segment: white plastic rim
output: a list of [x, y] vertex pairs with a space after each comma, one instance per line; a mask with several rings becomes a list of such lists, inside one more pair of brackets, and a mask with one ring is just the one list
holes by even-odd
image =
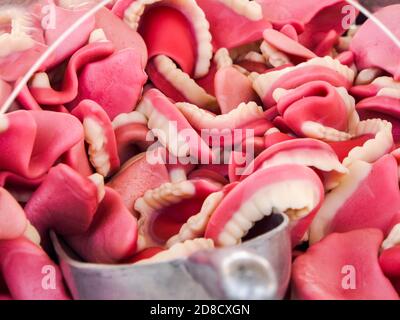
[[[89, 18], [94, 15], [102, 8], [112, 2], [114, 0], [101, 0], [97, 5], [92, 8], [85, 14], [81, 17], [66, 30], [61, 35], [39, 58], [31, 67], [13, 90], [7, 99], [0, 108], [0, 114], [6, 113], [25, 86], [40, 67], [47, 59], [58, 47], [62, 43]], [[356, 0], [346, 0], [346, 2], [353, 6], [379, 27], [400, 49], [400, 39], [366, 8]]]

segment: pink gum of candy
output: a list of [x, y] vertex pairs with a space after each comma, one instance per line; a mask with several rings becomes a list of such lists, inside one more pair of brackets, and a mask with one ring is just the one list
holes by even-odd
[[[66, 114], [47, 111], [17, 111], [6, 114], [9, 125], [8, 129], [0, 134], [0, 149], [9, 151], [0, 155], [0, 166], [3, 171], [9, 171], [17, 174], [23, 177], [31, 179], [37, 178], [45, 174], [63, 154], [83, 140], [83, 131], [82, 126], [76, 118], [70, 115]], [[64, 134], [68, 131], [68, 135]], [[21, 145], [25, 146], [21, 149]]]
[[127, 48], [116, 52], [112, 55], [102, 60], [90, 63], [85, 66], [79, 76], [78, 95], [74, 102], [72, 102], [72, 106], [76, 106], [81, 100], [86, 99], [93, 100], [102, 106], [112, 121], [119, 114], [132, 111], [135, 107], [142, 93], [143, 86], [147, 80], [147, 76], [144, 72], [142, 64], [142, 55], [133, 48]]
[[33, 195], [25, 207], [25, 211], [28, 218], [32, 225], [36, 228], [43, 239], [47, 239], [47, 232], [51, 229], [61, 235], [71, 235], [80, 234], [88, 230], [99, 203], [98, 189], [94, 183], [89, 179], [82, 176], [69, 167], [63, 164], [59, 164], [51, 169], [43, 182]]
[[49, 258], [42, 248], [23, 237], [11, 240], [0, 240], [0, 270], [12, 298], [18, 300], [69, 300], [70, 297], [64, 285], [61, 271], [57, 265]]
[[76, 108], [71, 113], [78, 118], [83, 124], [86, 119], [90, 119], [94, 121], [99, 125], [100, 125], [104, 133], [104, 138], [106, 142], [104, 148], [109, 158], [110, 168], [108, 174], [109, 175], [116, 172], [120, 166], [120, 162], [118, 154], [116, 139], [112, 125], [112, 124], [104, 109], [99, 105], [95, 102], [90, 100], [82, 100]]
[[227, 66], [229, 67], [224, 67], [218, 70], [215, 76], [214, 84], [215, 88], [215, 94], [222, 114], [228, 113], [237, 107], [241, 102], [247, 103], [253, 101], [258, 101], [259, 99], [252, 87], [252, 84], [248, 77], [243, 74], [235, 68], [231, 66]]
[[163, 183], [169, 182], [169, 175], [166, 166], [163, 164], [150, 164], [146, 158], [146, 153], [142, 153], [127, 161], [120, 170], [111, 180], [107, 185], [117, 191], [121, 196], [126, 207], [133, 213], [135, 213], [134, 206], [137, 199], [143, 196], [146, 191], [158, 188]]
[[278, 101], [278, 110], [287, 126], [300, 136], [304, 136], [303, 129], [303, 124], [308, 121], [316, 122], [328, 127], [338, 129], [336, 130], [347, 132], [348, 128], [349, 116], [346, 105], [340, 95], [334, 87], [327, 82], [319, 81], [314, 81], [301, 86], [288, 93]]
[[[395, 222], [399, 220], [398, 212], [400, 212], [400, 193], [398, 181], [398, 166], [395, 158], [390, 155], [386, 155], [373, 164], [368, 164], [364, 162], [360, 162], [353, 164], [350, 168], [350, 174], [355, 173], [359, 182], [353, 176], [352, 186], [348, 186], [339, 196], [334, 193], [335, 189], [326, 197], [321, 210], [317, 215], [312, 224], [310, 234], [310, 239], [311, 243], [315, 243], [330, 233], [337, 232], [346, 232], [357, 229], [364, 228], [376, 228], [387, 234]], [[338, 197], [333, 202], [334, 197]], [[382, 213], [377, 216], [377, 212]]]
[[383, 237], [382, 231], [375, 229], [362, 229], [343, 233], [337, 233], [329, 235], [321, 241], [309, 248], [307, 252], [296, 259], [293, 265], [292, 277], [293, 281], [293, 295], [295, 299], [314, 300], [374, 300], [378, 299], [398, 300], [399, 297], [390, 282], [384, 275], [378, 263], [378, 253]]
[[27, 220], [24, 211], [19, 204], [9, 192], [3, 188], [0, 188], [0, 213], [1, 211], [0, 220], [0, 239], [4, 240], [13, 239], [17, 238], [23, 235], [27, 227]]
[[259, 170], [240, 183], [224, 198], [211, 217], [206, 228], [205, 237], [213, 240], [218, 246], [219, 242], [219, 237], [226, 225], [233, 217], [233, 216], [246, 202], [251, 201], [252, 197], [260, 190], [264, 188], [281, 182], [300, 181], [307, 181], [319, 192], [319, 199], [318, 203], [307, 216], [293, 223], [291, 227], [292, 243], [293, 246], [297, 245], [304, 235], [311, 223], [312, 219], [318, 210], [324, 198], [324, 193], [322, 184], [318, 176], [311, 169], [304, 166], [288, 164]]
[[86, 45], [74, 53], [70, 59], [67, 66], [64, 77], [61, 90], [57, 91], [51, 88], [35, 87], [31, 87], [30, 91], [33, 97], [39, 104], [52, 105], [66, 104], [73, 101], [76, 97], [78, 93], [78, 73], [87, 64], [94, 61], [103, 59], [111, 55], [114, 51], [114, 47], [112, 43], [108, 42], [98, 42]]
[[[393, 40], [388, 37], [372, 20], [368, 20], [359, 29], [352, 40], [350, 47], [351, 51], [355, 54], [357, 65], [359, 69], [364, 69], [373, 67], [377, 67], [384, 70], [393, 75], [395, 80], [400, 80], [400, 63], [399, 59], [400, 53], [400, 49]], [[398, 21], [400, 18], [400, 4], [387, 6], [375, 13], [375, 17], [398, 37], [400, 36], [400, 32], [398, 28]]]
[[106, 188], [105, 195], [97, 210], [89, 229], [85, 233], [71, 236], [66, 236], [66, 240], [71, 247], [86, 261], [94, 263], [116, 263], [129, 257], [135, 253], [137, 244], [137, 220], [131, 213], [124, 204], [121, 197], [117, 192], [110, 188]]
[[263, 31], [272, 27], [268, 19], [261, 17], [257, 20], [251, 20], [244, 16], [237, 13], [220, 1], [208, 0], [197, 0], [198, 5], [200, 6], [206, 15], [206, 17], [210, 24], [210, 30], [213, 37], [213, 41], [214, 49], [225, 48], [229, 49], [253, 42], [261, 39]]

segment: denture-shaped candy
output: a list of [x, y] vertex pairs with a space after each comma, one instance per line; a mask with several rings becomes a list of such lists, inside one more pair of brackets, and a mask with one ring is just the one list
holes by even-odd
[[64, 286], [61, 270], [47, 255], [39, 246], [22, 237], [11, 240], [0, 240], [0, 269], [6, 285], [12, 298], [18, 300], [69, 300], [70, 298]]
[[273, 96], [275, 89], [281, 88], [286, 89], [293, 89], [312, 81], [325, 81], [336, 87], [343, 87], [349, 90], [354, 80], [354, 71], [328, 56], [322, 58], [317, 57], [293, 67], [288, 67], [266, 73], [257, 77], [253, 83], [253, 87], [262, 100], [266, 108], [268, 108], [275, 105], [276, 101]]
[[379, 265], [377, 256], [383, 237], [382, 232], [376, 229], [363, 229], [342, 233], [334, 233], [312, 246], [307, 252], [296, 259], [293, 265], [292, 275], [293, 279], [293, 296], [297, 299], [316, 300], [323, 299], [328, 300], [369, 299], [382, 299], [399, 300], [398, 295], [388, 279], [384, 275]]
[[[356, 126], [359, 120], [358, 115], [355, 110], [355, 105], [354, 98], [351, 97], [344, 88], [336, 88], [326, 82], [318, 81], [310, 82], [290, 91], [280, 90], [274, 91], [278, 101], [277, 108], [285, 124], [294, 132], [299, 136], [308, 137], [326, 140], [346, 140], [350, 138], [348, 132]], [[282, 91], [282, 96], [279, 96]]]
[[222, 201], [212, 215], [207, 226], [205, 237], [213, 239], [216, 246], [231, 246], [240, 243], [241, 240], [256, 223], [274, 212], [286, 213], [292, 220], [292, 231], [293, 245], [297, 244], [303, 237], [311, 221], [307, 221], [314, 216], [322, 202], [324, 195], [322, 183], [316, 174], [310, 169], [304, 166], [291, 164], [262, 169], [257, 171], [242, 182], [230, 192]]
[[[400, 64], [399, 60], [400, 50], [396, 44], [373, 20], [369, 19], [359, 29], [352, 40], [350, 48], [355, 55], [358, 69], [364, 69], [373, 67], [377, 67], [384, 70], [392, 75], [396, 81], [400, 80]], [[398, 37], [400, 35], [396, 21], [400, 18], [400, 5], [396, 4], [383, 8], [373, 15], [392, 32]]]
[[[122, 14], [125, 22], [134, 30], [138, 30], [145, 40], [149, 54], [149, 59], [158, 55], [165, 55], [172, 59], [181, 67], [184, 72], [197, 78], [206, 75], [209, 69], [212, 55], [211, 36], [209, 32], [209, 24], [203, 12], [194, 0], [183, 1], [179, 0], [140, 0], [136, 1], [125, 1], [130, 3], [128, 7], [125, 3], [121, 5], [124, 9]], [[171, 31], [175, 37], [168, 36]]]
[[[395, 158], [390, 155], [386, 155], [373, 164], [358, 160], [353, 161], [349, 167], [349, 174], [342, 177], [338, 186], [326, 195], [324, 203], [315, 218], [311, 226], [310, 233], [310, 242], [314, 243], [320, 240], [327, 235], [333, 232], [344, 232], [362, 228], [379, 228], [383, 233], [388, 233], [393, 222], [400, 209], [400, 192], [398, 184], [398, 177], [397, 164]], [[385, 192], [381, 193], [384, 187]]]
[[89, 146], [88, 153], [92, 164], [98, 173], [106, 177], [117, 170], [120, 166], [120, 162], [118, 156], [117, 145], [112, 124], [104, 109], [99, 105], [93, 101], [88, 100], [84, 100], [73, 110], [72, 114], [74, 115], [82, 122], [85, 134], [85, 140]]
[[89, 229], [85, 233], [65, 237], [68, 244], [86, 261], [97, 263], [115, 263], [132, 256], [136, 252], [137, 236], [137, 223], [136, 219], [127, 208], [124, 204], [119, 194], [111, 188], [106, 188], [104, 198], [99, 205]]
[[[83, 137], [83, 131], [78, 119], [70, 115], [66, 114], [47, 111], [16, 111], [6, 115], [7, 129], [0, 133], [0, 145], [2, 150], [8, 150], [0, 153], [0, 169], [3, 171], [9, 171], [30, 179], [38, 178], [46, 173], [64, 153], [81, 141]], [[20, 148], [22, 142], [23, 148]], [[68, 135], [64, 134], [68, 131]]]
[[164, 245], [167, 240], [178, 233], [183, 224], [192, 216], [198, 213], [205, 199], [212, 193], [216, 192], [221, 188], [220, 185], [204, 180], [188, 180], [175, 183], [166, 183], [155, 189], [147, 191], [144, 196], [138, 199], [135, 204], [135, 208], [141, 215], [139, 222], [139, 235], [138, 244], [140, 250], [149, 247]]
[[172, 102], [160, 92], [154, 89], [147, 91], [137, 108], [138, 111], [145, 115], [148, 121], [148, 126], [159, 140], [162, 145], [167, 148], [174, 156], [183, 157], [191, 156], [197, 159], [212, 159], [211, 151], [205, 142], [192, 127], [186, 119]]

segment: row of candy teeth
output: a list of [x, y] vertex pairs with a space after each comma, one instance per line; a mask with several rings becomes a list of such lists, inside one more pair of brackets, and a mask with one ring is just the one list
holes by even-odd
[[141, 113], [146, 117], [147, 121], [147, 125], [154, 135], [162, 145], [168, 149], [172, 154], [178, 157], [187, 157], [190, 153], [190, 147], [188, 143], [185, 138], [180, 135], [178, 131], [177, 124], [171, 121], [166, 117], [155, 109], [150, 100], [145, 97], [141, 101], [136, 110]]
[[178, 259], [186, 258], [199, 251], [210, 249], [214, 249], [214, 242], [210, 239], [199, 238], [192, 240], [188, 240], [182, 243], [178, 243], [173, 246], [167, 250], [159, 253], [148, 259], [141, 260], [135, 264], [137, 265], [142, 265], [165, 262]]
[[190, 101], [201, 107], [215, 109], [217, 103], [216, 98], [210, 95], [200, 86], [187, 74], [177, 67], [175, 63], [168, 57], [164, 55], [159, 55], [154, 58], [154, 63], [159, 73], [181, 93]]
[[115, 130], [126, 125], [132, 124], [136, 124], [147, 125], [147, 120], [145, 116], [141, 113], [137, 111], [132, 111], [134, 112], [120, 114], [112, 121], [112, 125], [114, 130]]
[[226, 6], [239, 15], [243, 16], [250, 20], [255, 21], [261, 20], [263, 18], [263, 14], [261, 5], [255, 1], [247, 0], [217, 0], [222, 3]]
[[264, 118], [264, 114], [263, 109], [254, 102], [245, 103], [243, 102], [228, 113], [220, 115], [214, 115], [192, 104], [186, 103], [177, 103], [176, 105], [187, 119], [195, 119], [192, 124], [192, 125], [198, 129], [209, 128], [216, 128], [231, 129], [240, 128], [244, 125]]
[[0, 20], [4, 22], [9, 22], [11, 26], [11, 30], [10, 33], [6, 32], [0, 32], [0, 58], [5, 57], [13, 53], [24, 51], [33, 47], [35, 43], [29, 34], [30, 30], [32, 27], [31, 19], [28, 12], [24, 9], [15, 7], [7, 6], [1, 8], [0, 13]]
[[232, 60], [237, 60], [239, 57], [244, 55], [252, 51], [257, 52], [259, 52], [261, 41], [255, 41], [241, 46], [230, 49], [229, 48], [229, 53]]
[[224, 193], [221, 191], [210, 194], [203, 203], [203, 204], [199, 213], [190, 217], [186, 223], [182, 226], [178, 234], [170, 238], [166, 243], [167, 247], [171, 247], [176, 244], [184, 241], [189, 240], [195, 239], [203, 236], [204, 234], [209, 220], [215, 210], [221, 202], [224, 197]]
[[265, 187], [258, 191], [235, 212], [230, 220], [224, 227], [218, 238], [217, 246], [232, 246], [240, 243], [241, 239], [246, 235], [256, 222], [273, 213], [286, 213], [293, 222], [307, 215], [315, 207], [318, 202], [318, 197], [314, 187], [305, 181], [292, 180], [292, 181], [276, 183], [275, 185]]
[[383, 250], [384, 250], [400, 245], [400, 223], [398, 223], [392, 228], [389, 234], [383, 242], [381, 246]]
[[210, 67], [213, 52], [213, 48], [211, 43], [212, 37], [209, 28], [209, 24], [204, 13], [194, 0], [137, 0], [132, 3], [124, 13], [124, 20], [132, 29], [137, 30], [139, 25], [140, 19], [144, 12], [146, 6], [162, 1], [164, 5], [172, 7], [181, 11], [192, 24], [197, 42], [197, 61], [194, 73], [195, 77], [198, 78], [206, 75]]
[[83, 8], [87, 7], [96, 3], [96, 0], [58, 0], [57, 3], [57, 5], [65, 9], [74, 10], [82, 9]]
[[374, 85], [381, 87], [382, 88], [378, 91], [377, 96], [382, 96], [391, 97], [396, 99], [400, 99], [400, 81], [396, 81], [391, 77], [383, 76], [385, 77], [379, 77], [374, 80], [371, 84]]
[[261, 52], [266, 61], [272, 66], [275, 67], [279, 67], [284, 65], [290, 63], [290, 59], [287, 55], [265, 41], [263, 41], [260, 47]]
[[158, 188], [146, 191], [143, 197], [136, 200], [135, 205], [135, 209], [141, 214], [143, 218], [151, 214], [155, 211], [163, 208], [170, 205], [178, 203], [184, 199], [187, 199], [193, 197], [195, 193], [195, 187], [193, 183], [189, 181], [183, 181], [176, 183], [172, 183], [168, 182], [163, 184]]
[[226, 48], [221, 48], [217, 50], [214, 56], [214, 62], [217, 66], [217, 68], [218, 70], [223, 68], [232, 66], [233, 64], [232, 58], [230, 57], [229, 52]]
[[390, 151], [394, 144], [392, 132], [392, 124], [386, 120], [378, 119], [368, 119], [360, 122], [356, 127], [352, 135], [356, 137], [371, 134], [375, 136], [375, 137], [366, 141], [363, 146], [357, 146], [350, 151], [347, 157], [343, 160], [343, 164], [348, 167], [350, 164], [356, 160], [362, 160], [366, 162], [372, 163], [377, 160], [385, 154]]
[[107, 143], [107, 139], [104, 131], [101, 124], [100, 124], [95, 120], [89, 117], [84, 119], [83, 124], [85, 135], [85, 140], [89, 146], [88, 150], [90, 161], [98, 173], [103, 176], [107, 176], [109, 174], [111, 166], [110, 162], [110, 158], [106, 148]]
[[355, 160], [349, 167], [349, 173], [342, 176], [337, 187], [327, 194], [321, 207], [311, 225], [309, 237], [310, 243], [312, 244], [320, 240], [327, 234], [330, 222], [334, 218], [335, 214], [339, 209], [351, 196], [357, 189], [362, 181], [368, 176], [372, 168], [372, 165], [363, 161]]
[[311, 59], [296, 66], [284, 68], [285, 69], [273, 71], [262, 75], [257, 76], [253, 83], [253, 87], [260, 97], [264, 97], [269, 90], [278, 79], [289, 72], [310, 66], [319, 66], [326, 67], [335, 71], [347, 79], [350, 83], [354, 82], [355, 75], [353, 70], [346, 66], [341, 64], [340, 61], [334, 59], [328, 56], [322, 58], [318, 57]]
[[340, 163], [335, 153], [322, 150], [311, 150], [303, 149], [297, 150], [295, 149], [290, 151], [280, 152], [262, 163], [262, 169], [263, 169], [290, 163], [291, 164], [295, 164], [304, 165], [316, 168], [322, 171], [328, 172], [335, 171], [344, 174], [348, 173], [348, 169]]
[[310, 138], [334, 142], [351, 140], [352, 136], [350, 133], [341, 131], [334, 128], [325, 126], [317, 122], [311, 121], [305, 121], [302, 125], [301, 130], [304, 135]]

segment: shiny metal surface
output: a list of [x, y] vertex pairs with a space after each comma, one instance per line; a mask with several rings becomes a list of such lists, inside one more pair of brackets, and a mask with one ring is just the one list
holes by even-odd
[[92, 264], [79, 261], [53, 232], [52, 237], [55, 249], [59, 257], [62, 270], [67, 283], [75, 299], [142, 299], [146, 300], [155, 299], [178, 300], [195, 299], [283, 299], [290, 279], [291, 263], [291, 249], [288, 217], [284, 215], [273, 215], [274, 228], [270, 231], [235, 247], [210, 250], [199, 252], [186, 259], [175, 260], [170, 262], [147, 265], [120, 265], [116, 266]]

